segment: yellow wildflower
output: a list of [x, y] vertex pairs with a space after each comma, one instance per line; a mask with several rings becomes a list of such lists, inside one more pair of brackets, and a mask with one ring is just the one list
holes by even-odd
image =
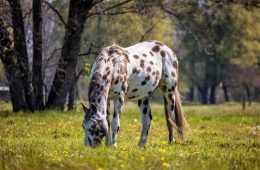
[[165, 145], [169, 143], [166, 141], [162, 141], [162, 145]]
[[159, 152], [164, 153], [166, 152], [166, 149], [164, 149], [160, 148], [159, 151]]
[[66, 155], [69, 153], [67, 151], [63, 151], [63, 154]]
[[163, 166], [165, 167], [169, 167], [170, 166], [169, 163], [165, 162], [163, 162]]

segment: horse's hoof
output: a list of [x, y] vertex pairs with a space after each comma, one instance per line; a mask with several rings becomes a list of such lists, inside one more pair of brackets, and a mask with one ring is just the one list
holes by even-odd
[[168, 144], [169, 142], [169, 145], [175, 144], [173, 143], [176, 143], [175, 139], [171, 140], [169, 140]]
[[140, 148], [145, 148], [145, 143], [143, 143], [139, 142], [138, 145]]
[[115, 143], [110, 146], [117, 148], [117, 143]]

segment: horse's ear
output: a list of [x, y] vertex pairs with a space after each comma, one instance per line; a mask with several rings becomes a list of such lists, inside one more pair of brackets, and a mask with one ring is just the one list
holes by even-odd
[[81, 103], [82, 105], [82, 107], [85, 113], [87, 113], [88, 108], [87, 107], [83, 105], [83, 103]]

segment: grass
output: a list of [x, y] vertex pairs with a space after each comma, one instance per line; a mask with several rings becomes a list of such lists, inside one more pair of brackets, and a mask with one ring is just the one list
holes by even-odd
[[229, 169], [242, 169], [255, 170], [260, 169], [260, 104], [254, 103], [251, 107], [247, 107], [245, 111], [242, 111], [241, 106], [236, 103], [230, 103], [226, 104], [209, 106], [184, 106], [188, 123], [190, 126], [185, 142], [181, 142], [177, 140], [177, 144], [168, 145], [168, 134], [162, 105], [156, 104], [152, 105], [153, 120], [149, 134], [146, 148], [140, 149], [137, 145], [141, 129], [140, 115], [137, 106], [132, 104], [126, 104], [121, 117], [121, 126], [118, 137], [118, 148], [104, 146], [104, 141], [99, 148], [93, 149], [84, 146], [83, 142], [84, 136], [84, 132], [81, 126], [83, 118], [83, 112], [80, 107], [74, 112], [65, 112], [51, 111], [40, 113], [31, 114], [27, 113], [19, 113], [15, 114], [8, 111], [0, 111], [0, 169], [19, 169], [23, 170], [38, 169], [89, 169], [93, 170], [142, 169]]

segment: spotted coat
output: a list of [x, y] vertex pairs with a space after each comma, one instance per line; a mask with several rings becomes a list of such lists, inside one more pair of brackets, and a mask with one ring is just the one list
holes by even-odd
[[[116, 140], [120, 125], [120, 121], [119, 119], [123, 108], [124, 100], [138, 100], [138, 104], [142, 117], [142, 130], [139, 142], [139, 146], [145, 146], [146, 141], [152, 117], [150, 105], [150, 100], [154, 91], [159, 87], [162, 91], [164, 98], [166, 120], [169, 132], [169, 142], [174, 141], [173, 132], [173, 121], [177, 126], [177, 131], [180, 137], [183, 138], [183, 129], [186, 121], [182, 111], [177, 88], [178, 82], [178, 62], [176, 57], [171, 49], [161, 42], [157, 41], [147, 41], [125, 48], [121, 47], [115, 44], [108, 47], [104, 48], [96, 60], [91, 71], [90, 82], [88, 94], [89, 102], [89, 108], [83, 107], [86, 113], [83, 125], [86, 133], [85, 142], [86, 145], [95, 146], [101, 143], [100, 136], [104, 136], [106, 133], [106, 141], [109, 146], [111, 144], [116, 146]], [[112, 122], [110, 122], [109, 105], [110, 100], [114, 100], [114, 110]], [[110, 123], [112, 130], [112, 139], [110, 135]], [[98, 118], [99, 123], [95, 123]]]

